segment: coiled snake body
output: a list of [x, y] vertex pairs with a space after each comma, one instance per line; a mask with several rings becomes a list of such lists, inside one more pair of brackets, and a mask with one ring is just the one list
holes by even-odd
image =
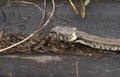
[[51, 29], [50, 37], [51, 36], [57, 38], [57, 39], [69, 42], [79, 43], [82, 44], [92, 47], [92, 48], [101, 49], [115, 51], [120, 51], [120, 39], [112, 39], [99, 37], [91, 34], [89, 34], [85, 32], [80, 31], [73, 27], [67, 26], [57, 26]]

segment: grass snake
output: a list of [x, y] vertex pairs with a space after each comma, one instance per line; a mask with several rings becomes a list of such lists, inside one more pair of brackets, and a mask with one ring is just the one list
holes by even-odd
[[55, 26], [55, 27], [51, 29], [50, 36], [58, 39], [61, 40], [68, 42], [78, 43], [83, 44], [89, 46], [93, 48], [107, 50], [116, 51], [120, 51], [120, 39], [115, 39], [105, 38], [97, 36], [90, 34], [87, 33], [79, 30], [76, 29], [78, 28], [67, 26]]

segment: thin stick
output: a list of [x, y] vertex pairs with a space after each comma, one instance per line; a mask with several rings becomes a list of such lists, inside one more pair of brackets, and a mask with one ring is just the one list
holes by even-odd
[[[27, 40], [30, 39], [31, 37], [34, 36], [38, 31], [42, 30], [44, 27], [46, 27], [47, 25], [48, 24], [52, 16], [53, 16], [55, 10], [55, 3], [54, 0], [52, 0], [53, 8], [52, 9], [51, 15], [49, 17], [45, 23], [42, 27], [40, 27], [26, 38], [25, 39], [17, 43], [14, 44], [12, 45], [2, 49], [0, 49], [0, 52], [2, 52], [12, 48], [23, 43]], [[29, 3], [29, 4], [32, 4], [30, 2], [24, 2], [24, 3]], [[35, 4], [36, 7], [41, 8], [39, 6]], [[17, 2], [21, 2], [21, 1], [17, 1]], [[23, 2], [23, 1], [22, 1]], [[40, 26], [40, 25], [39, 26]]]
[[71, 5], [76, 14], [78, 14], [78, 12], [75, 6], [72, 1], [73, 0], [69, 0], [69, 2]]
[[76, 69], [76, 77], [79, 77], [78, 65], [79, 61], [77, 61], [75, 65]]

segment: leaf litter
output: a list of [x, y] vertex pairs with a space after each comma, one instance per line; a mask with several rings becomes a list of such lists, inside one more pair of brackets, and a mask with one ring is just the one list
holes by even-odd
[[[33, 37], [26, 41], [24, 43], [3, 52], [4, 53], [45, 53], [49, 52], [52, 53], [67, 54], [77, 55], [90, 56], [97, 57], [97, 58], [102, 56], [106, 54], [111, 54], [113, 55], [118, 54], [118, 53], [110, 51], [100, 50], [91, 48], [87, 46], [80, 44], [67, 42], [61, 41], [49, 36], [50, 35], [36, 35], [38, 34], [34, 35]], [[0, 49], [8, 46], [18, 42], [24, 39], [29, 35], [26, 34], [18, 33], [15, 33], [11, 34], [5, 37], [5, 35], [2, 41], [0, 43]]]

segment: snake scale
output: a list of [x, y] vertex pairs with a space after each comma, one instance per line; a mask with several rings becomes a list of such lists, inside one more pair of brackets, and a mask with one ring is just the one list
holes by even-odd
[[83, 44], [89, 46], [93, 48], [107, 50], [116, 51], [120, 51], [120, 39], [112, 39], [100, 37], [90, 34], [87, 33], [82, 31], [77, 30], [77, 28], [68, 26], [55, 26], [55, 27], [51, 29], [50, 36], [58, 39], [61, 40], [69, 42], [78, 43]]

